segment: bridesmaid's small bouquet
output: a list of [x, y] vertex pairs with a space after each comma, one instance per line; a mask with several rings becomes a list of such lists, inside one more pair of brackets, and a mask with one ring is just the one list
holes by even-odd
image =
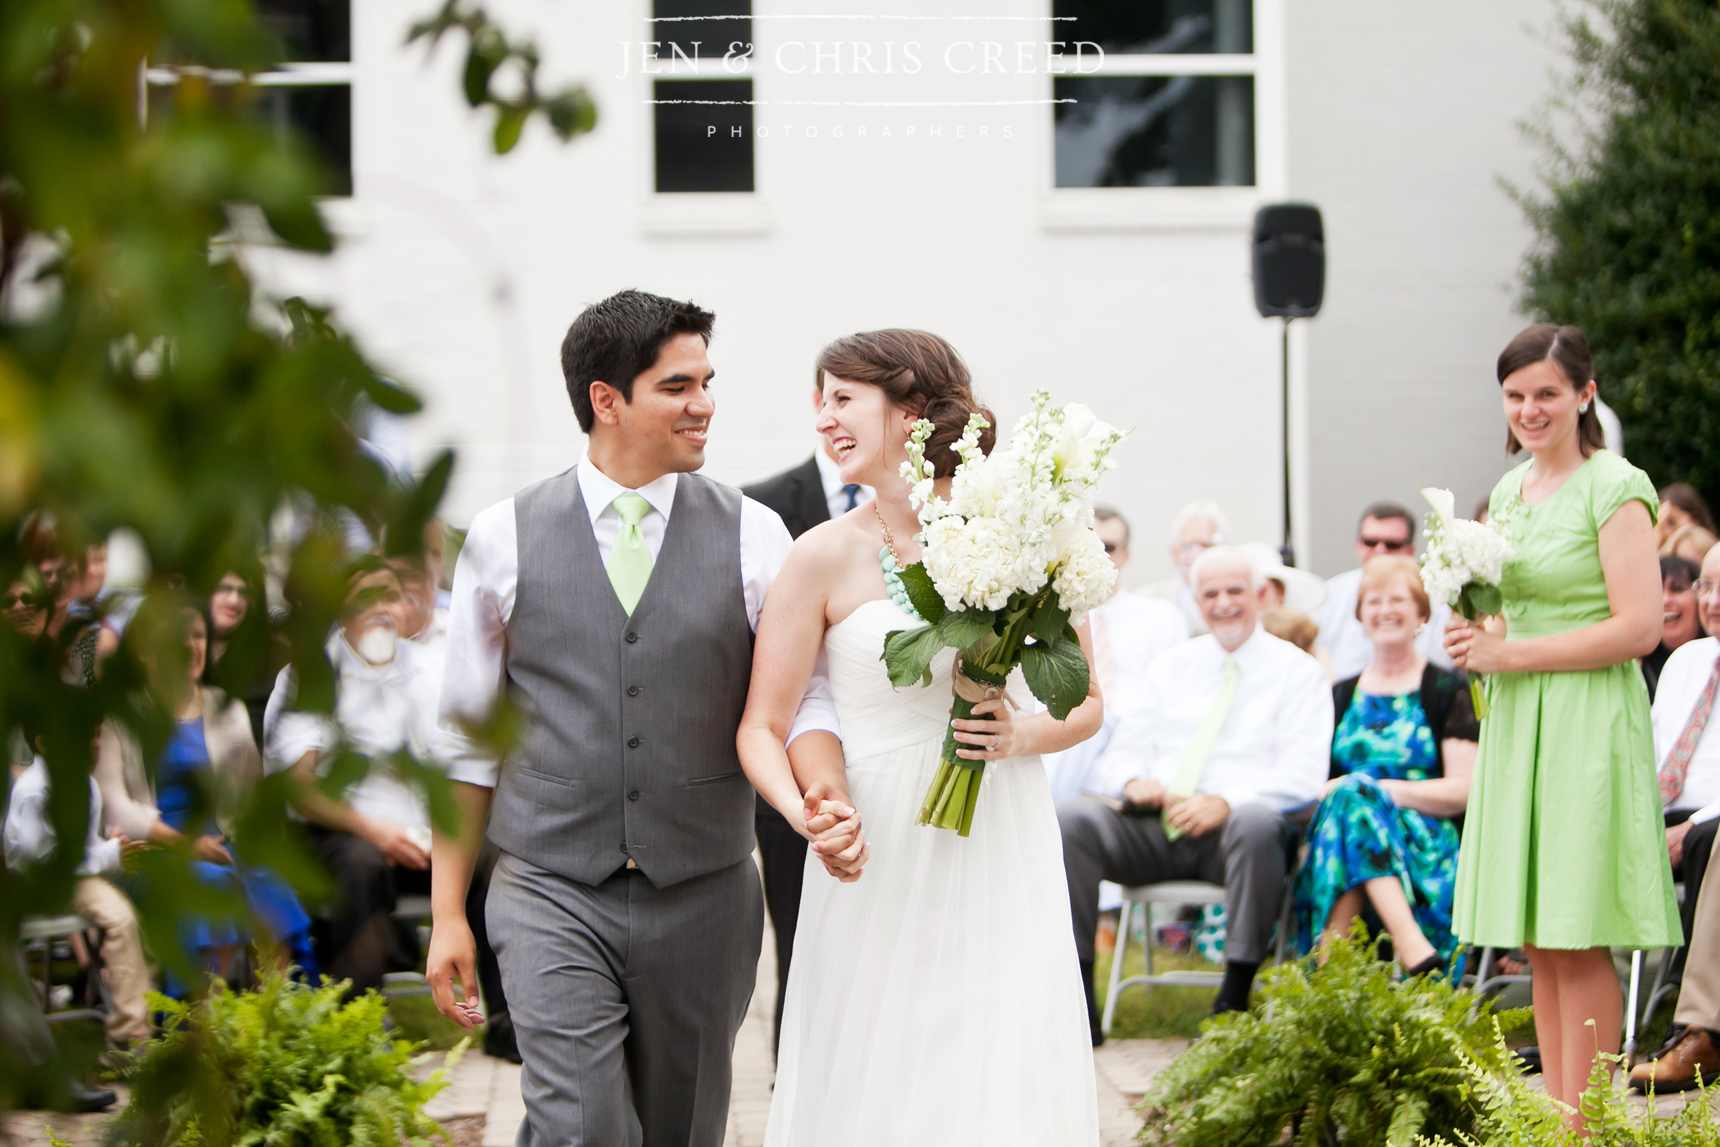
[[[1420, 491], [1433, 509], [1426, 517], [1427, 550], [1422, 559], [1422, 581], [1429, 596], [1442, 601], [1470, 621], [1500, 613], [1504, 604], [1500, 586], [1504, 565], [1513, 555], [1508, 522], [1486, 523], [1456, 517], [1453, 492], [1438, 488], [1425, 488]], [[1470, 671], [1469, 678], [1477, 719], [1487, 717], [1490, 707], [1485, 698], [1481, 674]]]
[[[931, 683], [930, 664], [941, 648], [958, 649], [951, 720], [970, 719], [976, 703], [1002, 697], [1010, 672], [1019, 664], [1031, 692], [1061, 721], [1088, 696], [1089, 668], [1074, 626], [1109, 596], [1118, 575], [1093, 528], [1092, 496], [1102, 474], [1115, 465], [1109, 453], [1125, 434], [1102, 422], [1083, 404], [1051, 407], [1049, 393], [1041, 389], [1032, 396], [1033, 411], [1018, 422], [1007, 447], [985, 457], [977, 443], [986, 421], [975, 413], [952, 449], [961, 456], [947, 501], [934, 495], [933, 467], [924, 457], [933, 424], [922, 419], [913, 428], [903, 469], [922, 527], [923, 560], [898, 571], [887, 547], [881, 554], [893, 598], [927, 624], [887, 634], [883, 657], [895, 687]], [[969, 835], [986, 762], [959, 758], [953, 725], [917, 822]]]

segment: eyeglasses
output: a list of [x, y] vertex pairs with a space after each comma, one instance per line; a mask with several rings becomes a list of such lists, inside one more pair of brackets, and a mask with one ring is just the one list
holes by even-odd
[[1714, 593], [1720, 583], [1713, 579], [1701, 578], [1692, 583], [1692, 587], [1697, 597], [1707, 597]]
[[1390, 553], [1398, 553], [1413, 549], [1413, 539], [1400, 540], [1396, 539], [1372, 538], [1365, 536], [1358, 537], [1358, 542], [1362, 547], [1372, 550], [1382, 549]]
[[1113, 555], [1119, 548], [1118, 543], [1107, 542], [1103, 542], [1104, 552], [1108, 555]]
[[25, 595], [21, 594], [0, 595], [0, 609], [10, 609], [19, 605], [33, 605]]

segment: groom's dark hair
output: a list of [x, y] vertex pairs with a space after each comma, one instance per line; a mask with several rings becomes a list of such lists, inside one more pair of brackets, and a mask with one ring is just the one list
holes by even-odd
[[697, 334], [709, 345], [715, 315], [690, 302], [679, 301], [629, 288], [586, 308], [572, 323], [562, 343], [561, 363], [572, 405], [581, 430], [589, 434], [595, 421], [589, 386], [600, 380], [620, 391], [624, 399], [630, 403], [633, 379], [653, 366], [666, 342], [680, 334]]

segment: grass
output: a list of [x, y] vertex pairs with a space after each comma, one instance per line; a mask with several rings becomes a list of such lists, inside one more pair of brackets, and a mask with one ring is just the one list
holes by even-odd
[[445, 1050], [453, 1048], [460, 1040], [471, 1036], [474, 1046], [481, 1046], [485, 1031], [482, 1026], [470, 1032], [440, 1014], [430, 996], [391, 997], [388, 1002], [388, 1010], [396, 1026], [398, 1038], [425, 1042], [433, 1050]]
[[[1210, 1015], [1217, 988], [1136, 985], [1125, 990], [1119, 998], [1110, 1038], [1192, 1038], [1198, 1034], [1200, 1022]], [[1154, 972], [1177, 970], [1218, 971], [1220, 966], [1210, 963], [1197, 953], [1175, 954], [1154, 944]], [[1102, 1009], [1114, 953], [1097, 955], [1095, 978]], [[1144, 955], [1139, 943], [1130, 943], [1123, 971], [1124, 977], [1144, 973]]]

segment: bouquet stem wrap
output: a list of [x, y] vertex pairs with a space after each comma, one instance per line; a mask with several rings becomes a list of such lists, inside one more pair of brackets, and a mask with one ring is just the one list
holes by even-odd
[[938, 768], [916, 821], [917, 824], [955, 830], [963, 838], [970, 834], [986, 762], [958, 757], [958, 750], [966, 746], [957, 740], [953, 721], [972, 719], [974, 707], [982, 702], [1002, 698], [1015, 709], [1019, 707], [1000, 682], [993, 682], [987, 674], [976, 672], [978, 680], [959, 661], [952, 678], [954, 696], [951, 713], [951, 724], [947, 730]]

